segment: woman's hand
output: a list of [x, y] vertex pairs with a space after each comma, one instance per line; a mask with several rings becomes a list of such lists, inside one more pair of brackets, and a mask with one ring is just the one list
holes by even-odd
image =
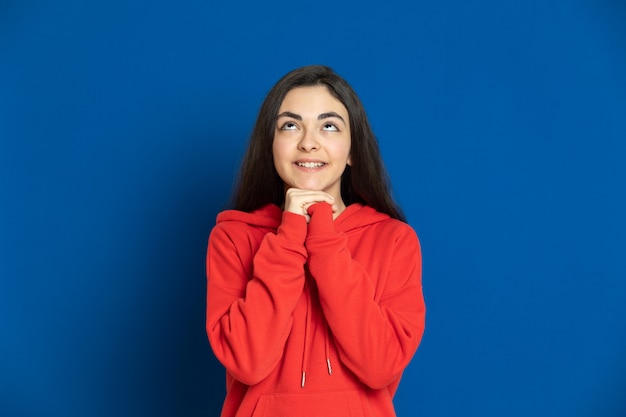
[[285, 206], [284, 210], [297, 214], [302, 215], [306, 218], [307, 224], [310, 220], [310, 217], [308, 213], [308, 208], [314, 204], [322, 202], [326, 202], [331, 206], [334, 214], [338, 209], [338, 207], [333, 196], [327, 193], [320, 191], [308, 190], [295, 188], [291, 188], [286, 191], [285, 198]]

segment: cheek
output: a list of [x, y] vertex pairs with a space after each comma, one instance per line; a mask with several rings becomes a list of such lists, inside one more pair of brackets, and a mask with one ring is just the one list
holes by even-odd
[[274, 139], [272, 145], [272, 154], [275, 161], [279, 159], [280, 159], [281, 151], [281, 145], [279, 140]]
[[351, 157], [351, 145], [349, 141], [347, 141], [349, 142], [345, 145], [344, 150], [347, 160], [347, 165], [351, 165], [352, 164]]
[[275, 168], [278, 170], [289, 160], [288, 156], [287, 149], [284, 142], [279, 140], [275, 139], [273, 143], [272, 150], [273, 159]]

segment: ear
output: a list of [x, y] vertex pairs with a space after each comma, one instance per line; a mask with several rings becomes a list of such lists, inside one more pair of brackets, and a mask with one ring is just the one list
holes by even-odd
[[350, 166], [352, 165], [351, 158], [351, 157], [349, 154], [347, 161], [347, 165]]

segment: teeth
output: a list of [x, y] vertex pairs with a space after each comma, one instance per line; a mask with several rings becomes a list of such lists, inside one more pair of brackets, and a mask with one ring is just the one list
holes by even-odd
[[309, 168], [314, 168], [321, 167], [325, 165], [325, 163], [321, 162], [297, 162], [297, 165], [302, 167]]

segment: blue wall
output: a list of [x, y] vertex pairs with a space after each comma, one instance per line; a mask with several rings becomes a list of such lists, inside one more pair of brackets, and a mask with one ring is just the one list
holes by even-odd
[[216, 416], [224, 393], [223, 370], [212, 355], [204, 331], [204, 252], [216, 213], [223, 208], [259, 104], [272, 84], [288, 70], [310, 63], [328, 63], [352, 83], [366, 105], [394, 183], [394, 190], [422, 241], [428, 317], [425, 337], [400, 386], [395, 405], [400, 416], [622, 416], [626, 414], [626, 232], [626, 5], [617, 1], [390, 1], [363, 6], [361, 2], [244, 4], [222, 1], [2, 1], [0, 11], [0, 416]]

